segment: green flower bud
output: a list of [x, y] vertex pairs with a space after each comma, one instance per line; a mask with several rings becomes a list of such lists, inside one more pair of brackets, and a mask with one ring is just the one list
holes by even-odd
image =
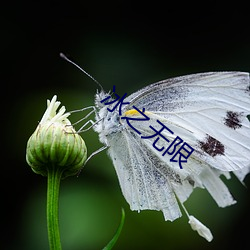
[[51, 101], [47, 100], [47, 109], [44, 114], [41, 121], [34, 132], [29, 139], [27, 144], [26, 159], [27, 162], [35, 173], [47, 176], [50, 168], [58, 168], [59, 171], [62, 171], [62, 177], [65, 177], [77, 174], [86, 160], [87, 156], [87, 151], [85, 143], [79, 134], [77, 134], [70, 122], [67, 118], [71, 113], [65, 113], [66, 109], [63, 105], [57, 113], [56, 112], [61, 102], [56, 101], [57, 96], [54, 96]]

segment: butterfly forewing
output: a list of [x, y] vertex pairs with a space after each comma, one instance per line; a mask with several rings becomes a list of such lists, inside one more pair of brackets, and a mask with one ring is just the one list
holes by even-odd
[[[207, 162], [210, 166], [221, 170], [228, 171], [238, 170], [249, 166], [250, 158], [250, 124], [247, 117], [250, 111], [249, 78], [248, 73], [236, 72], [219, 72], [217, 73], [209, 73], [197, 74], [174, 78], [153, 84], [129, 96], [126, 100], [130, 101], [129, 109], [135, 106], [140, 109], [145, 108], [151, 118], [156, 115], [179, 136], [188, 141], [199, 155], [201, 160]], [[147, 127], [140, 124], [136, 124], [142, 129]]]

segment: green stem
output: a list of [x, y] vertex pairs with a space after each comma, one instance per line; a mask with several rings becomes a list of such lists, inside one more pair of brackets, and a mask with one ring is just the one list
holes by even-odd
[[58, 212], [59, 205], [58, 207], [59, 199], [59, 194], [60, 182], [62, 173], [61, 169], [57, 167], [52, 167], [54, 168], [48, 168], [48, 173], [47, 194], [47, 222], [48, 236], [50, 248], [50, 250], [61, 250], [60, 234], [59, 229], [59, 210]]

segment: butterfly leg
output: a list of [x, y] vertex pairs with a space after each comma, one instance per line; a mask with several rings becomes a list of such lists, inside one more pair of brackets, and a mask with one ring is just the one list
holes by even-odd
[[85, 166], [87, 162], [95, 155], [108, 148], [108, 146], [102, 146], [102, 147], [90, 154], [90, 155], [85, 162], [84, 164]]
[[[70, 114], [78, 112], [82, 112], [89, 109], [93, 109], [91, 111], [82, 118], [73, 124], [72, 125], [74, 126], [80, 123], [85, 120], [89, 117], [90, 117], [94, 112], [96, 116], [97, 112], [95, 106], [88, 106], [90, 107], [86, 107], [78, 110], [70, 111]], [[93, 120], [89, 120], [81, 126], [78, 130], [77, 133], [79, 133], [87, 131], [93, 127], [98, 121], [96, 122], [91, 121]], [[86, 127], [90, 122], [91, 124], [91, 126], [86, 129], [83, 128]]]
[[108, 148], [108, 146], [104, 146], [102, 147], [90, 154], [90, 155], [86, 160], [84, 163], [84, 164], [77, 174], [78, 177], [83, 168], [90, 159], [95, 155]]
[[90, 107], [86, 107], [78, 110], [70, 111], [70, 114], [78, 112], [82, 112], [89, 109], [92, 109], [89, 113], [72, 125], [75, 125], [79, 123], [88, 118], [91, 114], [95, 113], [96, 115], [96, 108], [93, 106], [88, 106]]

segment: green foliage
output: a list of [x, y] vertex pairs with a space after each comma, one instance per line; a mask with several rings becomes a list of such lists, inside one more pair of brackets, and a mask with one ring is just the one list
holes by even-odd
[[118, 228], [115, 234], [111, 240], [103, 249], [104, 250], [111, 250], [117, 241], [122, 230], [124, 224], [125, 218], [125, 212], [123, 208], [122, 209], [122, 216], [119, 227]]

